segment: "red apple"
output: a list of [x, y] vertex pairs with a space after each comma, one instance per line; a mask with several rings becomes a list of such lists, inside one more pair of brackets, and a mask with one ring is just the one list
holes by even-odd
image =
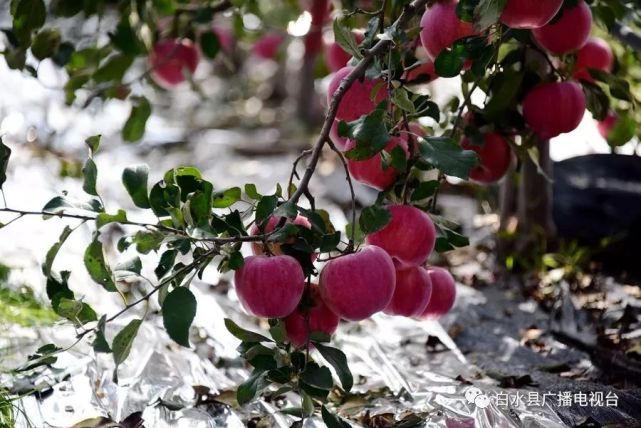
[[431, 281], [432, 287], [432, 294], [426, 308], [419, 317], [422, 319], [436, 319], [447, 313], [453, 307], [456, 296], [456, 287], [454, 279], [450, 273], [445, 269], [438, 267], [428, 267], [427, 271]]
[[339, 257], [328, 262], [321, 272], [319, 281], [322, 298], [332, 311], [342, 318], [353, 321], [358, 321], [368, 318], [375, 313], [383, 310], [389, 303], [393, 295], [395, 286], [395, 269], [392, 260], [384, 250], [375, 246], [368, 246], [358, 252]]
[[604, 119], [598, 122], [597, 126], [600, 134], [604, 139], [607, 139], [610, 131], [615, 125], [617, 120], [617, 116], [613, 111], [609, 111]]
[[585, 80], [591, 82], [594, 80], [590, 74], [588, 69], [595, 69], [607, 72], [611, 72], [614, 64], [614, 56], [610, 47], [606, 41], [600, 38], [592, 37], [588, 41], [577, 53], [573, 76], [578, 80]]
[[508, 143], [503, 136], [496, 133], [489, 133], [484, 136], [484, 143], [481, 145], [474, 144], [470, 139], [466, 138], [461, 142], [461, 146], [467, 150], [471, 150], [477, 153], [480, 161], [479, 165], [472, 169], [470, 173], [470, 178], [478, 182], [485, 183], [492, 183], [498, 181], [504, 176], [508, 169], [511, 161], [511, 151]]
[[191, 40], [187, 39], [165, 39], [157, 42], [150, 53], [149, 59], [151, 68], [151, 75], [155, 82], [161, 86], [167, 88], [171, 88], [185, 81], [185, 71], [193, 74], [197, 67], [199, 60], [199, 52]]
[[282, 43], [285, 39], [283, 35], [275, 33], [269, 33], [262, 36], [256, 41], [252, 47], [251, 52], [258, 57], [262, 59], [273, 59], [276, 55]]
[[502, 23], [509, 27], [517, 29], [532, 29], [541, 27], [549, 23], [559, 11], [563, 3], [563, 0], [508, 0], [503, 11], [500, 19]]
[[423, 264], [434, 248], [436, 237], [435, 227], [429, 216], [419, 209], [409, 205], [392, 205], [387, 208], [391, 215], [391, 219], [382, 229], [367, 236], [366, 240], [368, 244], [375, 245], [383, 249], [403, 267], [416, 266]]
[[547, 139], [555, 137], [563, 133], [569, 132], [577, 128], [583, 117], [586, 106], [585, 96], [579, 84], [573, 81], [544, 83], [533, 88], [526, 96], [523, 102], [523, 116], [528, 125], [540, 138]]
[[579, 0], [576, 6], [562, 10], [560, 18], [542, 27], [533, 29], [532, 32], [534, 38], [539, 45], [548, 51], [554, 54], [562, 54], [574, 51], [583, 47], [588, 40], [590, 34], [592, 23], [592, 16], [590, 8], [583, 0]]
[[288, 338], [293, 345], [299, 347], [304, 347], [308, 342], [309, 334], [313, 332], [320, 332], [331, 335], [335, 332], [338, 326], [340, 319], [324, 302], [321, 295], [319, 286], [312, 283], [303, 297], [301, 304], [298, 308], [285, 319], [285, 325]]
[[394, 315], [410, 317], [421, 315], [427, 306], [432, 292], [432, 287], [430, 278], [427, 272], [423, 267], [414, 266], [408, 268], [396, 270], [396, 286], [392, 299], [384, 311], [387, 315]]
[[[271, 216], [265, 225], [262, 233], [270, 233], [275, 229], [281, 219], [275, 216]], [[287, 220], [291, 223], [302, 226], [308, 229], [311, 229], [311, 224], [307, 218], [300, 215], [298, 215], [293, 221]], [[260, 242], [252, 242], [251, 247], [254, 255], [260, 255], [264, 254], [264, 245]], [[272, 254], [277, 255], [282, 255], [283, 253], [278, 243], [269, 243], [269, 248]], [[254, 236], [261, 234], [258, 226], [254, 223], [251, 227], [249, 233]], [[315, 259], [314, 255], [313, 259]]]
[[451, 46], [455, 41], [464, 37], [474, 35], [475, 33], [472, 23], [461, 21], [456, 14], [456, 10], [458, 1], [452, 0], [447, 0], [442, 2], [438, 2], [425, 11], [420, 22], [421, 30], [420, 36], [422, 44], [430, 58], [433, 60], [440, 54], [442, 50]]
[[271, 257], [261, 255], [257, 256], [250, 256], [245, 259], [242, 267], [235, 272], [235, 288], [240, 302], [247, 312], [257, 317], [270, 318], [284, 318], [295, 310], [303, 294], [305, 283], [305, 278], [300, 264], [292, 257], [285, 255]]
[[[399, 172], [390, 165], [386, 168], [383, 167], [382, 153], [378, 153], [368, 159], [359, 161], [348, 159], [347, 162], [349, 171], [352, 178], [366, 185], [378, 190], [384, 190], [391, 186], [396, 180]], [[409, 154], [407, 141], [399, 137], [391, 137], [384, 150], [389, 154], [396, 146], [400, 146], [405, 153], [406, 158], [409, 158]], [[350, 150], [356, 146], [356, 141], [352, 140], [348, 140], [345, 150]]]
[[437, 78], [438, 76], [435, 70], [434, 64], [431, 59], [426, 59], [422, 64], [416, 67], [405, 73], [404, 79], [411, 83], [413, 81], [420, 79], [420, 83], [427, 83]]
[[226, 27], [218, 26], [214, 26], [211, 31], [217, 36], [220, 46], [223, 50], [228, 52], [232, 50], [234, 43], [235, 39], [232, 30]]
[[[360, 80], [355, 80], [342, 99], [337, 111], [336, 118], [339, 120], [352, 121], [373, 111], [377, 105], [387, 97], [387, 90], [382, 79], [373, 79], [363, 78]], [[328, 90], [328, 105], [332, 97], [339, 87], [342, 81], [349, 73], [353, 71], [353, 67], [344, 67], [336, 72], [330, 82]], [[374, 99], [372, 99], [372, 92], [377, 85], [383, 85], [378, 88]]]
[[[346, 66], [349, 61], [353, 56], [346, 52], [337, 42], [325, 43], [325, 57], [327, 65], [331, 72], [336, 72]], [[352, 33], [358, 45], [364, 40], [364, 33], [355, 31]]]
[[338, 133], [338, 127], [339, 121], [335, 119], [330, 129], [329, 137], [334, 144], [339, 150], [343, 151], [347, 145], [349, 140], [346, 138], [340, 137]]

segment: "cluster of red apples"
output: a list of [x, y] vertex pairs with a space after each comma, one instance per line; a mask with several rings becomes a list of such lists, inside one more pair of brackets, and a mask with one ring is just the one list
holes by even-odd
[[[302, 267], [293, 257], [283, 254], [279, 245], [271, 244], [267, 247], [259, 243], [252, 245], [253, 256], [246, 257], [244, 264], [235, 274], [236, 293], [244, 309], [255, 317], [284, 319], [289, 341], [296, 346], [306, 346], [313, 331], [330, 335], [334, 333], [341, 318], [350, 321], [361, 321], [378, 312], [421, 319], [435, 319], [450, 311], [455, 299], [455, 282], [447, 270], [437, 267], [424, 267], [426, 260], [434, 248], [436, 236], [434, 224], [426, 213], [411, 205], [392, 205], [387, 207], [391, 216], [389, 223], [380, 230], [366, 236], [366, 246], [356, 252], [339, 256], [327, 262], [320, 272], [318, 283], [310, 283], [307, 287]], [[251, 234], [268, 233], [277, 226], [279, 219], [272, 217], [261, 228], [255, 225], [250, 229]], [[292, 223], [308, 228], [312, 227], [306, 218], [299, 216]]]
[[[552, 138], [575, 129], [582, 120], [586, 107], [586, 99], [578, 80], [593, 81], [588, 69], [593, 69], [611, 72], [614, 62], [614, 55], [605, 40], [590, 37], [592, 18], [590, 10], [584, 0], [579, 0], [575, 6], [561, 10], [564, 0], [508, 0], [500, 21], [510, 28], [531, 30], [534, 41], [550, 55], [576, 54], [571, 79], [561, 82], [543, 82], [531, 89], [523, 99], [522, 110], [525, 121], [531, 130], [542, 139]], [[421, 19], [421, 53], [427, 57], [403, 76], [409, 83], [420, 78], [422, 83], [438, 78], [433, 62], [443, 50], [452, 46], [457, 40], [476, 34], [472, 24], [459, 19], [456, 12], [457, 0], [447, 0], [436, 3], [426, 10]], [[475, 144], [466, 138], [461, 141], [462, 147], [476, 152], [479, 157], [479, 165], [470, 172], [471, 179], [483, 183], [492, 183], [501, 179], [507, 171], [511, 162], [511, 151], [505, 136], [492, 132], [483, 136], [483, 145]], [[344, 98], [344, 102], [338, 111], [330, 136], [334, 144], [345, 151], [355, 147], [355, 142], [339, 137], [337, 131], [338, 120], [351, 121], [372, 111], [375, 105], [387, 97], [386, 90], [379, 90], [374, 99], [370, 98], [373, 89], [383, 84], [381, 79], [363, 79], [354, 83]], [[361, 161], [348, 160], [350, 173], [354, 179], [378, 190], [385, 190], [396, 181], [396, 172], [390, 167], [383, 169], [381, 155], [377, 154], [372, 158]], [[339, 86], [341, 81], [353, 69], [349, 67], [336, 68], [347, 63], [350, 57], [337, 45], [333, 45], [328, 53], [328, 63], [335, 72], [329, 86], [328, 101]], [[408, 138], [424, 136], [424, 131], [416, 124], [412, 124], [410, 131], [391, 138], [384, 150], [389, 152], [397, 146], [401, 147], [409, 158]], [[611, 118], [600, 125], [601, 132], [605, 135], [614, 122]], [[356, 41], [362, 40], [362, 33], [354, 32]]]

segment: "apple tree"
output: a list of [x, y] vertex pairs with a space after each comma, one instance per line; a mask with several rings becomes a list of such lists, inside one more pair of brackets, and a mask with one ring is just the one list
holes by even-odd
[[[435, 213], [440, 188], [449, 176], [486, 185], [498, 182], [517, 162], [527, 185], [546, 183], [544, 160], [550, 139], [575, 129], [588, 109], [602, 124], [603, 134], [614, 148], [641, 136], [639, 110], [639, 56], [611, 35], [624, 22], [632, 28], [641, 26], [641, 14], [632, 0], [475, 0], [283, 1], [221, 0], [215, 1], [11, 0], [12, 26], [4, 29], [4, 59], [10, 67], [37, 77], [39, 62], [48, 59], [67, 72], [66, 102], [83, 106], [112, 99], [130, 100], [131, 113], [122, 127], [122, 141], [140, 141], [154, 106], [133, 84], [150, 85], [163, 92], [188, 83], [198, 90], [194, 76], [199, 64], [229, 54], [237, 40], [250, 43], [253, 54], [274, 59], [288, 37], [286, 25], [304, 15], [311, 23], [305, 36], [299, 116], [308, 120], [313, 113], [303, 101], [314, 89], [314, 66], [323, 55], [329, 72], [326, 111], [311, 148], [296, 158], [289, 182], [278, 184], [272, 194], [260, 194], [253, 182], [220, 189], [192, 165], [177, 165], [151, 184], [147, 165], [133, 165], [122, 171], [122, 184], [138, 210], [150, 210], [158, 221], [150, 223], [135, 221], [136, 213], [105, 204], [98, 193], [100, 172], [92, 158], [101, 146], [101, 136], [87, 136], [88, 157], [83, 167], [83, 195], [59, 195], [34, 213], [5, 205], [0, 211], [16, 215], [13, 221], [28, 215], [57, 216], [92, 225], [94, 233], [84, 252], [84, 266], [100, 293], [118, 293], [121, 272], [140, 276], [143, 268], [139, 254], [157, 253], [156, 281], [114, 314], [100, 314], [75, 295], [68, 271], [55, 270], [55, 256], [76, 228], [66, 227], [42, 260], [47, 293], [54, 311], [77, 327], [77, 340], [91, 340], [95, 352], [112, 354], [116, 367], [126, 359], [145, 316], [138, 309], [142, 303], [157, 302], [168, 335], [180, 345], [190, 347], [189, 332], [198, 305], [189, 285], [208, 268], [234, 272], [236, 294], [247, 314], [269, 320], [269, 332], [246, 331], [228, 318], [226, 328], [242, 342], [238, 350], [253, 372], [237, 389], [237, 400], [241, 405], [259, 396], [294, 391], [302, 398], [297, 414], [304, 418], [319, 411], [328, 426], [347, 426], [323, 404], [334, 387], [349, 391], [354, 383], [344, 352], [328, 344], [340, 320], [361, 321], [378, 312], [421, 319], [438, 318], [452, 307], [455, 295], [454, 279], [445, 269], [425, 266], [432, 251], [444, 252], [468, 243], [451, 222]], [[317, 205], [309, 186], [323, 152], [332, 151], [343, 168], [352, 197], [351, 221], [346, 231], [337, 231], [327, 211]], [[58, 25], [63, 20], [79, 23], [89, 18], [110, 19], [114, 24], [93, 41], [75, 40], [72, 32]], [[461, 96], [439, 106], [424, 90], [426, 83], [459, 77]], [[136, 230], [121, 237], [117, 246], [123, 260], [107, 260], [100, 234], [112, 223]], [[40, 349], [20, 370], [33, 370], [53, 362], [61, 349], [51, 344]], [[353, 180], [379, 191], [376, 203], [357, 212]], [[11, 149], [0, 143], [0, 187], [11, 167]], [[134, 317], [108, 342], [105, 327], [125, 314]], [[260, 21], [258, 30], [245, 28], [246, 17]], [[333, 43], [323, 41], [323, 28], [331, 28]], [[133, 79], [125, 79], [131, 70], [143, 70]], [[328, 366], [333, 366], [340, 382], [336, 385]], [[253, 255], [241, 252], [243, 245], [250, 247]], [[472, 101], [480, 92], [484, 102]]]

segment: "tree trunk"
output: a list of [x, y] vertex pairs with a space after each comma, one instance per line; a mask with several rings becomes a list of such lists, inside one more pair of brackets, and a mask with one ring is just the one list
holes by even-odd
[[522, 162], [522, 166], [518, 192], [518, 221], [516, 249], [517, 254], [522, 254], [528, 252], [538, 242], [543, 239], [548, 240], [553, 239], [555, 234], [555, 228], [552, 217], [552, 183], [550, 179], [552, 175], [552, 164], [549, 153], [549, 140], [537, 140], [535, 145], [539, 153], [539, 164], [541, 172], [537, 166], [529, 157]]

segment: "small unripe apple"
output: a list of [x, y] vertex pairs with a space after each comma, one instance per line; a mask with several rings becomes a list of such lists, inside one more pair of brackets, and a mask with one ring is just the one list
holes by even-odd
[[470, 172], [471, 179], [481, 183], [492, 183], [498, 181], [504, 176], [508, 169], [511, 161], [511, 151], [508, 143], [503, 136], [493, 132], [485, 134], [483, 145], [474, 144], [470, 139], [466, 138], [460, 143], [464, 149], [476, 152], [479, 158], [479, 165], [473, 168]]
[[[327, 65], [330, 71], [335, 72], [339, 70], [347, 65], [352, 56], [348, 53], [344, 51], [342, 47], [337, 42], [325, 43], [325, 57]], [[357, 44], [360, 44], [364, 39], [364, 34], [361, 32], [356, 31], [352, 32]]]
[[456, 296], [456, 287], [454, 279], [450, 273], [445, 269], [438, 267], [428, 267], [427, 271], [431, 281], [432, 287], [432, 294], [428, 303], [425, 309], [419, 317], [426, 320], [431, 319], [437, 319], [449, 312], [454, 304]]
[[[263, 233], [268, 234], [274, 230], [280, 221], [280, 218], [272, 215], [268, 220], [264, 227], [264, 231], [262, 233], [255, 223], [250, 227], [249, 233], [253, 236]], [[297, 215], [293, 221], [287, 219], [287, 222], [302, 226], [308, 229], [311, 229], [311, 224], [307, 218], [300, 215]], [[264, 244], [260, 242], [252, 242], [251, 247], [254, 255], [263, 255], [265, 252]], [[273, 255], [283, 255], [280, 244], [276, 243], [268, 243], [270, 251]], [[315, 261], [316, 256], [312, 254], [312, 261]]]
[[597, 127], [600, 134], [604, 139], [608, 138], [609, 133], [615, 125], [617, 121], [617, 116], [613, 111], [609, 111], [604, 119], [598, 122]]
[[384, 250], [375, 246], [368, 246], [358, 252], [339, 257], [328, 262], [321, 272], [319, 282], [322, 298], [332, 311], [346, 320], [359, 321], [370, 317], [375, 313], [383, 310], [389, 303], [393, 295], [395, 287], [395, 269], [392, 260]]
[[532, 29], [541, 27], [549, 23], [559, 11], [563, 3], [563, 0], [508, 0], [503, 11], [500, 19], [502, 23], [511, 28], [520, 29]]
[[541, 47], [554, 54], [562, 54], [578, 50], [584, 46], [588, 40], [590, 34], [592, 23], [592, 16], [590, 8], [583, 0], [579, 0], [576, 6], [562, 10], [562, 14], [560, 18], [542, 27], [533, 29], [532, 33], [535, 40]]
[[303, 294], [305, 277], [300, 264], [292, 257], [284, 255], [270, 257], [262, 255], [258, 256], [250, 256], [245, 259], [242, 267], [235, 272], [235, 288], [240, 302], [247, 312], [257, 317], [270, 318], [284, 318], [295, 310]]
[[330, 129], [329, 137], [334, 144], [339, 150], [344, 151], [348, 143], [349, 139], [339, 136], [338, 129], [339, 121], [335, 119]]
[[288, 339], [294, 346], [303, 347], [308, 343], [309, 335], [314, 332], [319, 332], [331, 335], [335, 332], [338, 326], [340, 319], [324, 302], [321, 295], [319, 285], [312, 283], [303, 297], [302, 304], [284, 320]]
[[[396, 181], [399, 172], [390, 165], [386, 168], [383, 167], [383, 161], [381, 153], [377, 153], [372, 157], [365, 160], [355, 160], [347, 159], [348, 169], [352, 178], [366, 185], [378, 190], [382, 190], [386, 189]], [[390, 154], [394, 148], [400, 146], [405, 153], [405, 157], [409, 159], [409, 154], [407, 141], [399, 137], [391, 137], [384, 150]], [[349, 150], [356, 146], [356, 141], [352, 140], [348, 140], [345, 150]]]
[[450, 47], [456, 41], [464, 37], [474, 35], [475, 33], [472, 23], [461, 21], [458, 17], [456, 11], [458, 1], [454, 0], [446, 0], [446, 1], [434, 3], [431, 7], [424, 12], [420, 23], [421, 29], [420, 36], [422, 44], [429, 56], [432, 60], [436, 59], [443, 49]]
[[403, 267], [416, 266], [423, 264], [434, 248], [436, 237], [436, 229], [431, 219], [426, 213], [415, 207], [408, 205], [392, 205], [387, 207], [392, 218], [381, 230], [367, 235], [366, 240], [370, 245], [375, 245], [383, 249]]
[[[363, 78], [354, 82], [342, 98], [337, 111], [336, 120], [352, 121], [373, 111], [377, 105], [387, 97], [387, 90], [382, 79], [375, 79]], [[335, 73], [329, 85], [327, 98], [329, 105], [332, 97], [339, 87], [342, 80], [346, 77], [353, 71], [353, 67], [344, 67]], [[377, 86], [376, 96], [372, 99], [373, 91]]]
[[285, 38], [280, 34], [274, 33], [269, 33], [260, 37], [254, 44], [251, 49], [251, 52], [258, 57], [264, 59], [273, 59], [276, 55], [281, 45]]
[[544, 83], [533, 88], [526, 96], [523, 102], [523, 116], [529, 127], [542, 139], [549, 139], [577, 128], [583, 118], [586, 107], [585, 96], [579, 84], [573, 81]]
[[432, 292], [432, 287], [430, 278], [427, 272], [423, 267], [418, 266], [396, 269], [396, 286], [392, 299], [383, 312], [389, 315], [394, 315], [410, 317], [421, 315], [424, 311], [430, 299]]
[[169, 89], [185, 81], [185, 71], [193, 74], [197, 67], [200, 55], [197, 49], [191, 40], [187, 39], [165, 39], [157, 42], [153, 47], [149, 57], [151, 69], [150, 73], [155, 82], [161, 86]]
[[577, 80], [594, 81], [593, 77], [589, 74], [589, 69], [595, 69], [607, 72], [611, 72], [614, 64], [614, 56], [612, 50], [606, 41], [600, 38], [593, 37], [589, 39], [587, 43], [577, 52], [573, 75]]
[[414, 81], [418, 80], [422, 83], [427, 83], [437, 78], [438, 78], [433, 61], [427, 58], [422, 64], [412, 69], [405, 73], [404, 78], [407, 82], [411, 83]]

